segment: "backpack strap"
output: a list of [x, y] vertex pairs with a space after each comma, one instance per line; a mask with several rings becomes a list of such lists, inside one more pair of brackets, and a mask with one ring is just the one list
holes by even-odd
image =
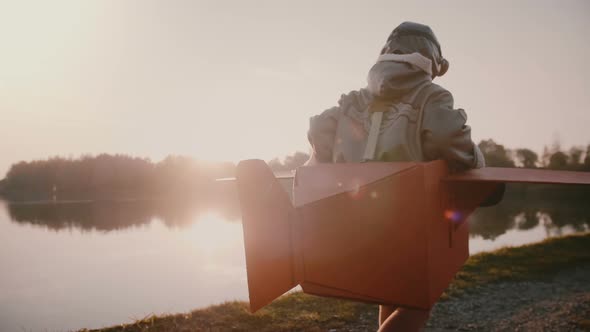
[[383, 115], [383, 111], [376, 111], [371, 113], [371, 124], [369, 132], [367, 139], [367, 143], [363, 154], [362, 161], [364, 162], [373, 160], [375, 156], [375, 152], [378, 138], [382, 121]]
[[418, 113], [417, 121], [413, 129], [414, 133], [413, 135], [414, 139], [413, 146], [409, 148], [412, 155], [412, 159], [416, 161], [422, 161], [424, 160], [422, 148], [422, 126], [424, 115], [424, 109], [429, 100], [432, 96], [446, 91], [445, 89], [438, 85], [430, 81], [417, 88], [409, 102]]
[[383, 113], [388, 111], [391, 104], [390, 102], [385, 102], [373, 101], [368, 107], [366, 111], [370, 113], [370, 121], [371, 123], [364, 152], [362, 158], [362, 162], [366, 162], [371, 161], [375, 159], [375, 153], [378, 140], [381, 128], [383, 117]]

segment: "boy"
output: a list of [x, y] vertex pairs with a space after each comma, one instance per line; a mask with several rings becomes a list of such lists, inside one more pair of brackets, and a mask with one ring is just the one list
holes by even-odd
[[[484, 166], [484, 157], [471, 139], [470, 127], [465, 124], [467, 117], [463, 109], [453, 109], [453, 98], [450, 92], [431, 82], [435, 77], [444, 75], [450, 64], [443, 58], [439, 42], [429, 26], [411, 22], [404, 22], [394, 29], [382, 50], [377, 62], [369, 71], [367, 87], [341, 96], [337, 106], [311, 118], [308, 137], [313, 149], [309, 164], [327, 162], [402, 161], [426, 161], [438, 159], [446, 160], [451, 171], [459, 171]], [[380, 331], [408, 331], [419, 330], [428, 319], [429, 311], [385, 306], [380, 306]]]

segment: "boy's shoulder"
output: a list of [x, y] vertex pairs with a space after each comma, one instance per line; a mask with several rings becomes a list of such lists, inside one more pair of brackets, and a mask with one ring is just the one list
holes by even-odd
[[327, 109], [322, 112], [318, 115], [312, 116], [311, 121], [320, 121], [328, 119], [336, 119], [341, 116], [344, 112], [349, 111], [356, 111], [361, 112], [365, 110], [369, 106], [373, 99], [371, 95], [367, 89], [362, 88], [358, 90], [354, 90], [347, 93], [341, 95], [337, 103], [337, 105]]
[[450, 91], [443, 87], [435, 83], [430, 81], [413, 93], [414, 96], [412, 104], [417, 108], [422, 108], [431, 103], [436, 102], [448, 102], [453, 103], [453, 97]]

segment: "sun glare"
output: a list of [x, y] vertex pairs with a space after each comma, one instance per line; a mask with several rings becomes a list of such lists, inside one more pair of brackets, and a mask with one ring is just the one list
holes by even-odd
[[202, 252], [221, 252], [228, 249], [234, 248], [242, 242], [242, 231], [241, 224], [237, 222], [232, 222], [225, 219], [219, 215], [213, 212], [208, 212], [199, 216], [191, 228], [190, 235], [192, 242], [196, 249]]

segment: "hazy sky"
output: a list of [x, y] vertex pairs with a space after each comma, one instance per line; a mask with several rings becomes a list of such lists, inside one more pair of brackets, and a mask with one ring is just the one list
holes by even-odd
[[0, 0], [0, 177], [14, 161], [41, 158], [55, 155], [76, 156], [85, 153], [123, 153], [149, 157], [156, 161], [169, 154], [181, 154], [211, 160], [268, 159], [308, 148], [306, 134], [309, 117], [335, 105], [341, 93], [365, 86], [367, 73], [392, 29], [406, 19], [431, 25], [441, 42], [443, 54], [452, 63], [448, 74], [435, 80], [454, 94], [456, 106], [466, 109], [475, 141], [491, 137], [511, 148], [528, 147], [539, 151], [559, 137], [563, 146], [590, 144], [590, 37], [590, 1], [434, 1], [428, 2], [364, 1], [81, 1], [46, 1]]

